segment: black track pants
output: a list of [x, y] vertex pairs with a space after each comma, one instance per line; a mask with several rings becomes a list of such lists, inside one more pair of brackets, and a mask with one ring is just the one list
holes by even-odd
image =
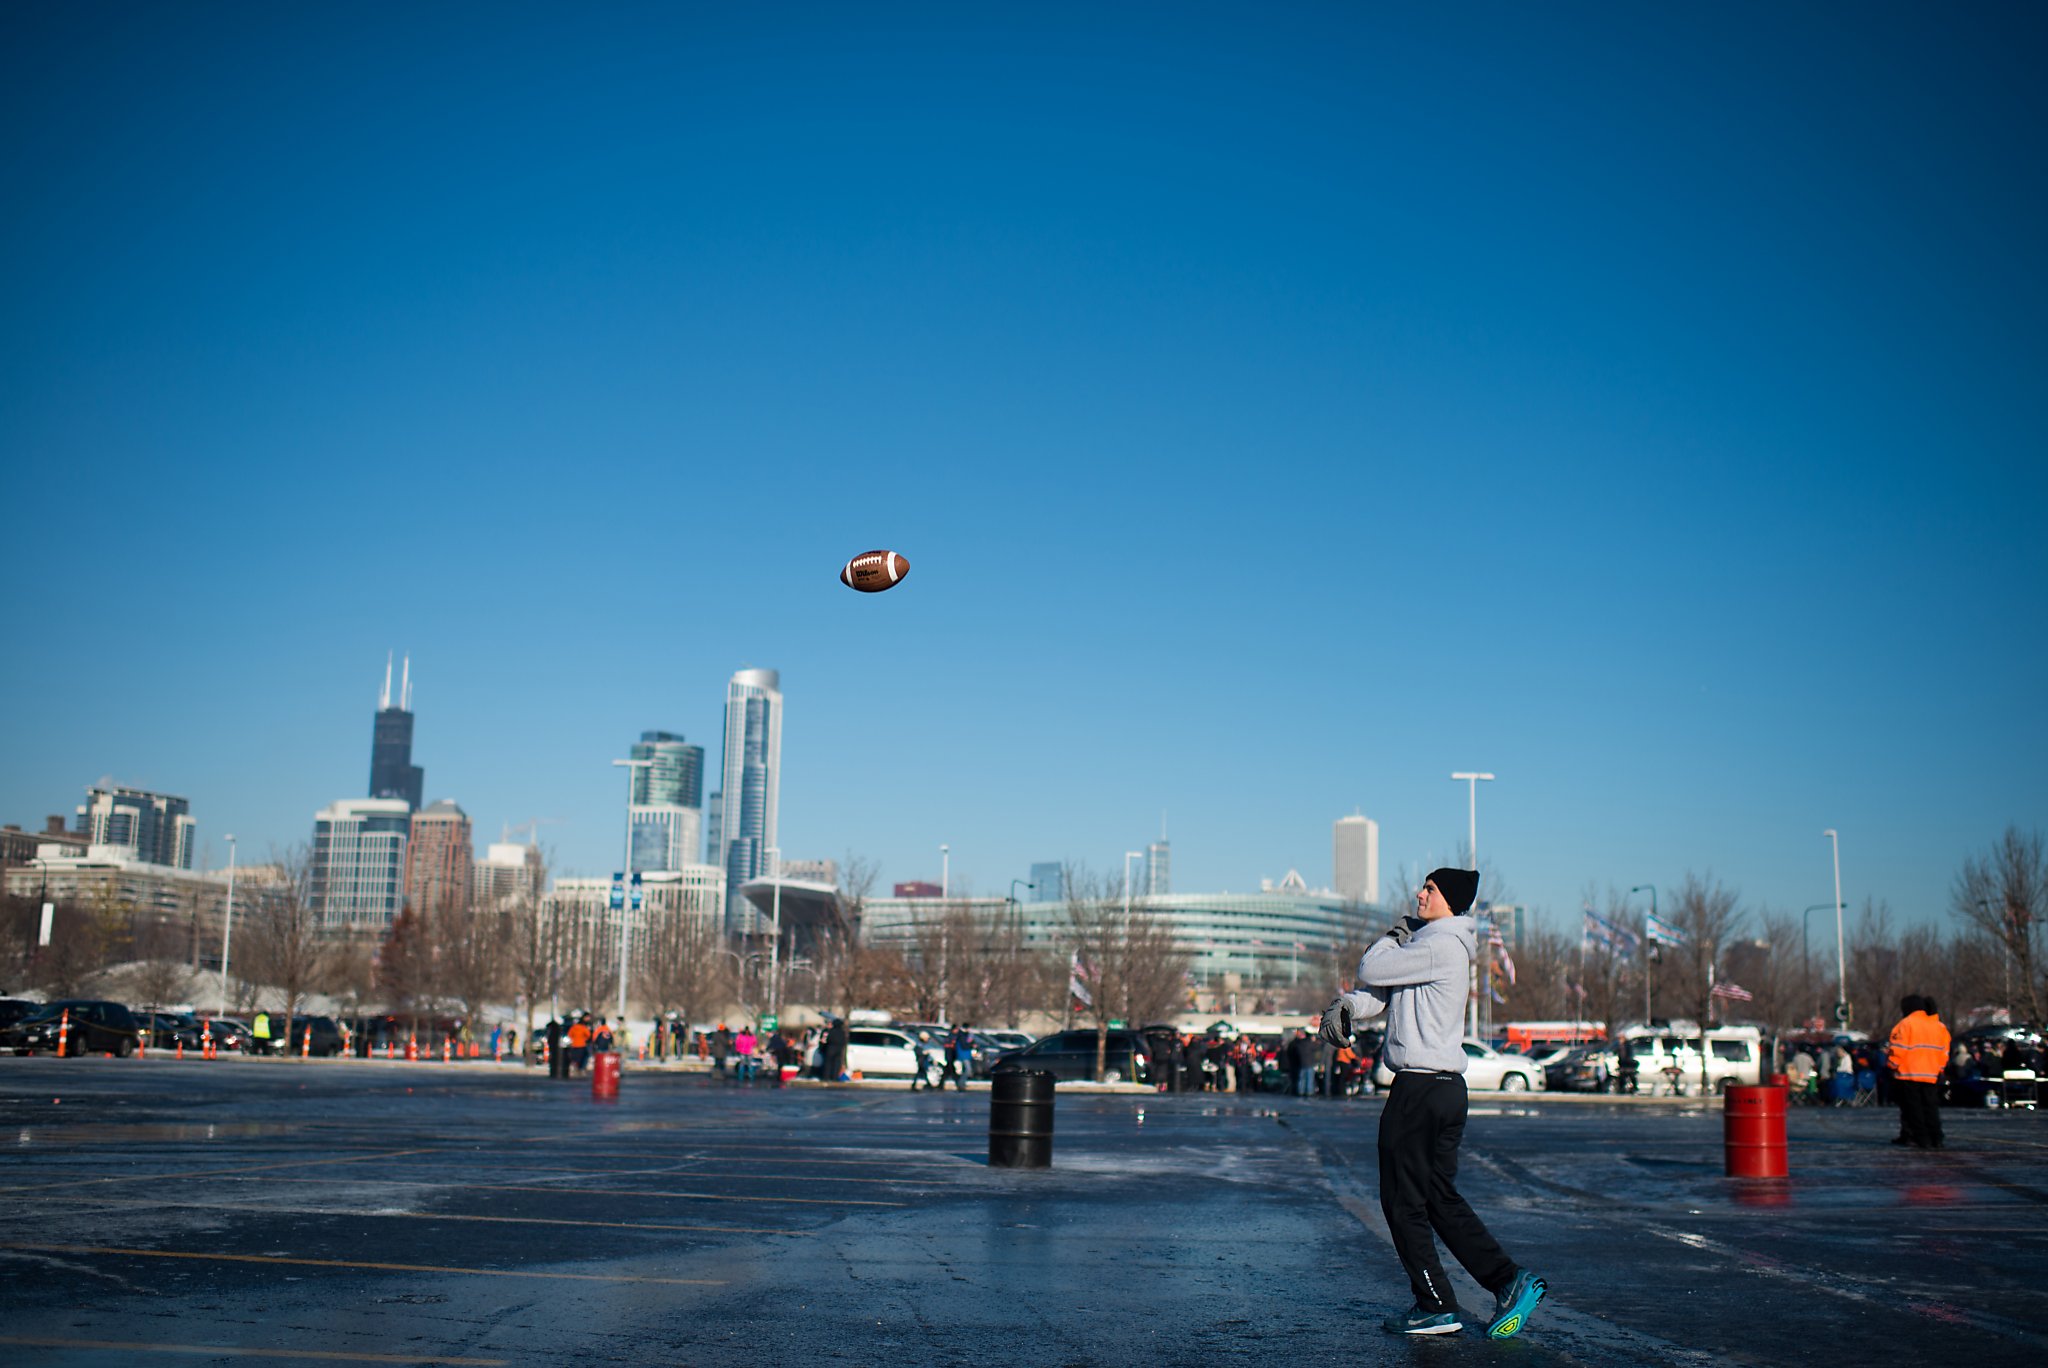
[[1497, 1296], [1519, 1271], [1455, 1187], [1458, 1153], [1467, 1113], [1467, 1093], [1460, 1075], [1399, 1072], [1383, 1110], [1378, 1140], [1382, 1208], [1398, 1255], [1410, 1279], [1417, 1305], [1427, 1311], [1453, 1310], [1458, 1303], [1437, 1254], [1432, 1231], [1481, 1286]]

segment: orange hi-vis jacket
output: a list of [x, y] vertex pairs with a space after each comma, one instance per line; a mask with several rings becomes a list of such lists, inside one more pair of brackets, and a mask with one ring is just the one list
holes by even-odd
[[1889, 1062], [1894, 1075], [1904, 1082], [1935, 1083], [1948, 1061], [1951, 1041], [1950, 1033], [1938, 1018], [1921, 1011], [1916, 1011], [1901, 1020], [1891, 1031], [1889, 1039]]

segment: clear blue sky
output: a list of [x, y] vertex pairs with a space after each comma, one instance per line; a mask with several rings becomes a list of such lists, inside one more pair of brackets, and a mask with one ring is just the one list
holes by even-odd
[[[34, 825], [104, 774], [189, 795], [213, 859], [307, 838], [316, 808], [365, 789], [372, 708], [387, 648], [411, 652], [428, 798], [457, 798], [486, 833], [533, 816], [569, 872], [615, 866], [623, 783], [608, 764], [644, 728], [680, 729], [716, 758], [724, 682], [742, 664], [780, 668], [787, 697], [781, 828], [789, 856], [871, 855], [887, 880], [933, 876], [950, 841], [956, 881], [999, 893], [1035, 859], [1115, 867], [1169, 819], [1179, 889], [1245, 889], [1292, 868], [1328, 880], [1330, 821], [1357, 808], [1380, 821], [1386, 867], [1449, 862], [1465, 834], [1464, 768], [1500, 774], [1481, 794], [1481, 850], [1520, 899], [1574, 920], [1581, 889], [1715, 874], [1755, 903], [1794, 909], [1830, 898], [1826, 826], [1840, 827], [1846, 896], [1938, 916], [1957, 862], [2010, 824], [2048, 829], [2043, 557], [2048, 13], [2038, 6], [1335, 6], [15, 5], [1, 9], [0, 419], [11, 662], [0, 687], [0, 817]], [[876, 546], [911, 557], [908, 583], [870, 598], [835, 582], [846, 556]]]

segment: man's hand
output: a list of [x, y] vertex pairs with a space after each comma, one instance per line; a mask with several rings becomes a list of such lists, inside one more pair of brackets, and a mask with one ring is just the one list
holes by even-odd
[[1342, 1048], [1351, 1044], [1352, 1030], [1352, 1013], [1350, 1005], [1344, 997], [1340, 996], [1322, 1013], [1318, 1034], [1320, 1039], [1336, 1048]]
[[1414, 918], [1404, 917], [1399, 920], [1384, 934], [1383, 939], [1393, 939], [1397, 944], [1405, 946], [1413, 936], [1419, 924]]

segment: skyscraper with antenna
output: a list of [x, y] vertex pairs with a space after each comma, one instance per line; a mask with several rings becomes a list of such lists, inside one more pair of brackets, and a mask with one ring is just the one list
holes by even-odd
[[400, 799], [416, 812], [423, 804], [424, 769], [411, 762], [414, 717], [412, 712], [408, 656], [404, 659], [396, 705], [392, 693], [392, 654], [388, 652], [386, 673], [374, 722], [369, 791], [371, 798]]

